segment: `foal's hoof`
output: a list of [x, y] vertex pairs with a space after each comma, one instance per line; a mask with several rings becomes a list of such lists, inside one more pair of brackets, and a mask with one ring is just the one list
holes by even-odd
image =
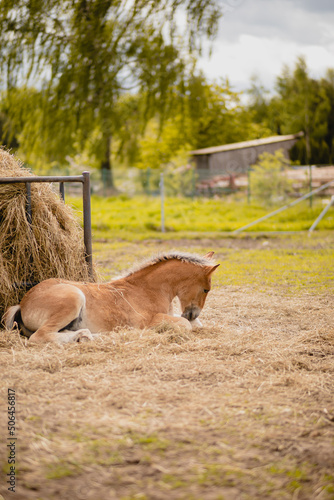
[[83, 342], [95, 340], [90, 330], [86, 329], [82, 329], [77, 332], [77, 335], [75, 339], [76, 342]]
[[196, 318], [196, 319], [190, 322], [192, 327], [202, 327], [203, 325], [199, 319], [200, 318]]

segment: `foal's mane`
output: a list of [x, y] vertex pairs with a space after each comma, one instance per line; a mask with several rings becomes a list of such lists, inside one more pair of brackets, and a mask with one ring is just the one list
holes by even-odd
[[158, 255], [135, 266], [127, 273], [125, 277], [131, 276], [135, 273], [154, 265], [160, 263], [162, 263], [173, 260], [177, 260], [183, 262], [197, 265], [203, 267], [212, 265], [213, 261], [210, 259], [194, 254], [183, 252], [176, 252], [164, 253], [158, 254]]

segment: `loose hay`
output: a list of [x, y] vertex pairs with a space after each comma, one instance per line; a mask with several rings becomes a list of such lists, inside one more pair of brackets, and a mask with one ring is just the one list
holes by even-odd
[[[210, 294], [203, 312], [203, 328], [172, 338], [170, 331], [143, 330], [124, 328], [102, 334], [93, 342], [85, 344], [31, 344], [16, 333], [5, 332], [0, 340], [2, 385], [0, 395], [6, 402], [8, 386], [15, 389], [17, 395], [19, 477], [15, 499], [94, 499], [107, 498], [111, 500], [143, 498], [155, 500], [216, 499], [304, 500], [313, 499], [329, 500], [333, 498], [333, 464], [334, 411], [333, 400], [334, 365], [333, 297], [304, 293], [288, 296], [272, 288], [269, 294], [252, 288], [224, 286]], [[7, 451], [4, 445], [0, 450], [0, 461], [6, 471]], [[7, 415], [4, 411], [0, 413], [0, 428], [7, 429]], [[0, 485], [0, 494], [7, 495], [5, 479]]]
[[[32, 211], [32, 226], [28, 222], [26, 212], [26, 193], [25, 184], [0, 184], [0, 273], [1, 277], [0, 290], [0, 315], [2, 315], [8, 306], [16, 304], [20, 301], [26, 290], [19, 285], [23, 283], [36, 283], [48, 278], [55, 277], [81, 281], [90, 281], [88, 268], [84, 255], [84, 248], [82, 230], [73, 210], [62, 202], [59, 197], [54, 191], [51, 184], [39, 183], [31, 183]], [[0, 147], [0, 177], [27, 177], [32, 175], [17, 158]]]

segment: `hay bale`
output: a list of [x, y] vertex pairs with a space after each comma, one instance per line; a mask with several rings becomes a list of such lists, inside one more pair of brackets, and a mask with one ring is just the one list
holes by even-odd
[[[25, 183], [19, 184], [0, 184], [0, 316], [5, 311], [7, 307], [18, 303], [26, 291], [18, 286], [22, 283], [35, 283], [51, 277], [56, 277], [80, 281], [90, 281], [88, 268], [84, 255], [83, 231], [73, 210], [62, 202], [58, 195], [54, 192], [51, 184], [41, 183], [31, 183], [32, 209], [32, 226], [28, 223], [26, 213], [26, 192]], [[4, 149], [0, 147], [0, 177], [25, 177], [33, 175], [23, 166], [21, 162]]]

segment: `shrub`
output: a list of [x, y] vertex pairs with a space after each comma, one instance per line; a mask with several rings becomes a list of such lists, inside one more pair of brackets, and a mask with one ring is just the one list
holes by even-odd
[[253, 170], [250, 177], [251, 189], [252, 195], [262, 202], [269, 205], [285, 199], [291, 187], [291, 181], [286, 176], [286, 170], [289, 164], [282, 151], [279, 150], [272, 154], [265, 152], [260, 155], [257, 164], [253, 165]]

